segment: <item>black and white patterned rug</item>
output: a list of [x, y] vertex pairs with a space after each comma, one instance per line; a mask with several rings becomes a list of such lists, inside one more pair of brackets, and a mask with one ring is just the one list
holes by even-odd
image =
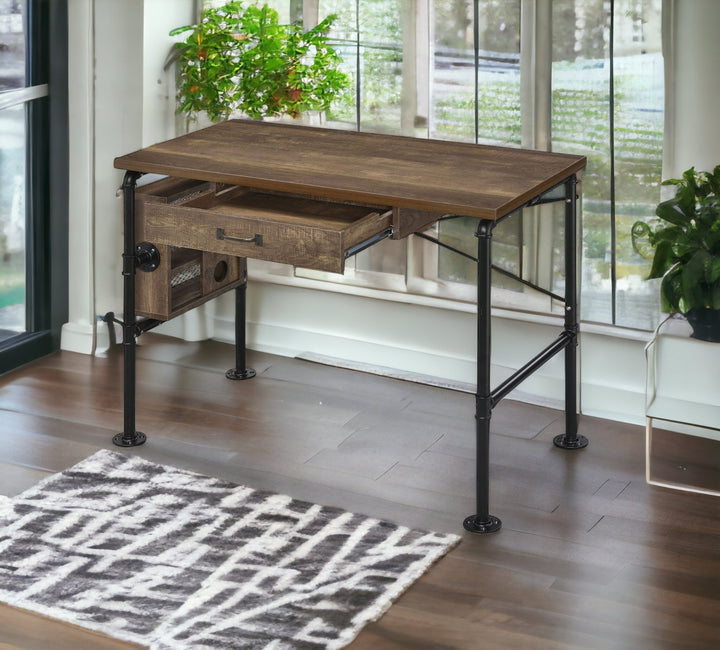
[[364, 624], [377, 619], [404, 590], [459, 540], [458, 536], [415, 530], [338, 509], [317, 505], [103, 450], [65, 471], [49, 477], [17, 497], [0, 501], [0, 600], [157, 650], [262, 648], [268, 650], [342, 647], [352, 641]]

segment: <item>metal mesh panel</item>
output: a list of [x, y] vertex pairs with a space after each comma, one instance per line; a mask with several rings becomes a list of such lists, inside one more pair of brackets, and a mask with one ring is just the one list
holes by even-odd
[[201, 264], [197, 263], [183, 270], [175, 275], [171, 279], [171, 287], [176, 287], [199, 277], [201, 273]]

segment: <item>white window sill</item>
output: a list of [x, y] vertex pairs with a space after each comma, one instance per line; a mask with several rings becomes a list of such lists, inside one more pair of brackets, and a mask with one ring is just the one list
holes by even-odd
[[[387, 278], [387, 288], [370, 287], [342, 281], [343, 276], [337, 276], [339, 281], [329, 281], [310, 277], [313, 273], [304, 271], [302, 276], [295, 275], [292, 268], [286, 265], [248, 260], [248, 272], [250, 280], [254, 282], [275, 284], [362, 297], [458, 312], [475, 314], [477, 310], [474, 302], [453, 299], [397, 290], [392, 277]], [[555, 313], [532, 311], [533, 306], [537, 309], [547, 308], [548, 299], [531, 291], [521, 294], [501, 289], [493, 289], [493, 306], [492, 313], [494, 317], [560, 327], [563, 326], [562, 306], [556, 303], [554, 307]], [[652, 336], [651, 332], [592, 322], [583, 322], [580, 329], [584, 333], [621, 339], [647, 342]]]

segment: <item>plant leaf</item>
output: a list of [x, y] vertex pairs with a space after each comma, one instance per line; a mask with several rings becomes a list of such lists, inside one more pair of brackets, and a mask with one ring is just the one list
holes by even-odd
[[662, 202], [656, 207], [656, 215], [662, 219], [676, 225], [683, 226], [689, 225], [692, 217], [686, 213], [676, 197]]
[[707, 270], [707, 281], [712, 284], [718, 283], [718, 288], [720, 288], [720, 257], [713, 257], [711, 261]]
[[198, 25], [187, 25], [185, 26], [179, 27], [172, 30], [169, 33], [170, 36], [173, 36], [181, 34], [191, 30], [195, 30], [197, 26]]
[[713, 193], [720, 196], [720, 165], [717, 165], [711, 174], [709, 174], [708, 180], [712, 188]]
[[663, 310], [673, 313], [681, 311], [682, 291], [682, 266], [676, 265], [664, 275], [661, 284], [661, 300]]
[[711, 288], [711, 293], [710, 306], [714, 309], [720, 309], [720, 283]]
[[641, 220], [637, 220], [633, 225], [631, 229], [631, 238], [633, 249], [645, 259], [651, 259], [652, 253], [648, 248], [648, 246], [652, 247], [649, 241], [650, 236], [652, 232], [649, 225], [645, 222]]
[[683, 297], [688, 304], [688, 308], [695, 307], [704, 307], [708, 306], [709, 300], [706, 289], [708, 285], [707, 278], [709, 277], [712, 264], [712, 257], [705, 249], [700, 249], [695, 253], [685, 265], [682, 274], [682, 285]]
[[672, 243], [668, 241], [660, 241], [657, 245], [648, 279], [659, 278], [664, 276], [668, 270], [675, 262], [672, 247]]
[[695, 215], [697, 191], [697, 186], [694, 175], [691, 176], [692, 182], [685, 184], [681, 184], [676, 192], [676, 200], [678, 205], [684, 214], [689, 218], [693, 218]]

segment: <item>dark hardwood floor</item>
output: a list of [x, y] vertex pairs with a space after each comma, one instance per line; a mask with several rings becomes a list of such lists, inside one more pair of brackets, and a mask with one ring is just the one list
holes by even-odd
[[[554, 448], [550, 439], [562, 430], [562, 412], [506, 400], [494, 411], [491, 447], [491, 511], [503, 520], [502, 531], [485, 537], [464, 533], [461, 520], [474, 511], [474, 399], [472, 395], [265, 354], [248, 354], [259, 375], [250, 381], [229, 382], [223, 375], [234, 359], [233, 347], [215, 342], [184, 343], [154, 334], [142, 335], [138, 351], [138, 428], [150, 436], [145, 446], [124, 451], [157, 461], [414, 526], [463, 534], [463, 542], [413, 585], [380, 620], [366, 627], [351, 646], [352, 650], [482, 648], [695, 649], [720, 647], [720, 498], [648, 486], [644, 479], [643, 428], [582, 416], [581, 431], [591, 439], [587, 450], [569, 452]], [[15, 495], [48, 474], [60, 471], [101, 448], [114, 449], [110, 437], [122, 429], [121, 394], [122, 350], [120, 345], [98, 358], [65, 352], [54, 354], [0, 378], [0, 494]], [[0, 604], [0, 650], [128, 649], [135, 646]], [[701, 445], [692, 463], [693, 438], [674, 436], [683, 449], [683, 471], [718, 476], [718, 457]], [[666, 466], [672, 471], [674, 446], [665, 442]]]

